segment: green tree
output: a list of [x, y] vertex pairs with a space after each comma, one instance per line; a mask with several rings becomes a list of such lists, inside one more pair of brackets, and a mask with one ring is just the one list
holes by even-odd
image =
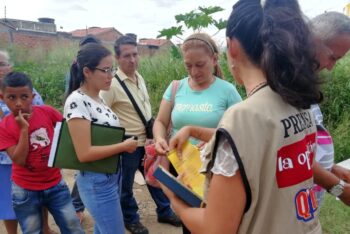
[[156, 38], [165, 37], [169, 40], [173, 37], [176, 37], [182, 40], [184, 40], [179, 36], [183, 35], [184, 29], [184, 25], [187, 29], [191, 29], [194, 32], [200, 32], [203, 28], [207, 28], [209, 26], [215, 26], [217, 32], [213, 36], [226, 27], [228, 21], [221, 19], [217, 20], [213, 18], [212, 14], [225, 10], [218, 6], [211, 6], [209, 7], [198, 7], [198, 9], [189, 12], [184, 14], [175, 15], [177, 25], [169, 28], [163, 29], [158, 33], [160, 33]]

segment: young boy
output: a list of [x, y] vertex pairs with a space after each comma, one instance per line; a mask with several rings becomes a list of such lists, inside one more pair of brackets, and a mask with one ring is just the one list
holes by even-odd
[[71, 200], [69, 190], [66, 184], [63, 180], [59, 169], [55, 168], [48, 168], [47, 163], [52, 141], [55, 123], [62, 119], [62, 115], [56, 110], [49, 106], [32, 106], [32, 101], [34, 97], [32, 84], [31, 81], [25, 74], [17, 72], [11, 72], [3, 80], [1, 97], [4, 101], [12, 113], [5, 117], [0, 124], [0, 150], [6, 150], [13, 162], [12, 169], [12, 196], [13, 206], [21, 227], [23, 233], [42, 233], [42, 207], [46, 207], [53, 216], [62, 233], [84, 233], [74, 210]]

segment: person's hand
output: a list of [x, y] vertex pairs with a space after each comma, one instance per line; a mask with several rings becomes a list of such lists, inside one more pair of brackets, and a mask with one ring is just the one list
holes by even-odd
[[344, 187], [343, 193], [338, 197], [342, 202], [348, 206], [350, 206], [350, 184], [348, 183], [346, 183]]
[[123, 142], [125, 149], [124, 151], [130, 153], [134, 152], [136, 150], [138, 142], [134, 137], [132, 137], [127, 139]]
[[196, 145], [197, 147], [200, 151], [204, 149], [206, 145], [206, 142], [202, 141], [200, 142]]
[[164, 156], [169, 152], [169, 147], [167, 141], [163, 138], [159, 138], [155, 143], [155, 148], [157, 155]]
[[333, 165], [331, 172], [341, 179], [348, 183], [350, 183], [350, 170], [349, 170], [345, 168], [335, 164], [336, 165]]
[[177, 154], [181, 158], [183, 145], [187, 142], [190, 136], [190, 128], [188, 127], [183, 127], [177, 132], [175, 136], [171, 138], [169, 145], [169, 149], [171, 150], [176, 148]]
[[17, 116], [15, 117], [15, 121], [16, 121], [20, 128], [21, 129], [28, 129], [29, 127], [28, 118], [29, 120], [30, 114], [26, 113], [22, 113], [22, 112], [20, 109], [19, 112]]

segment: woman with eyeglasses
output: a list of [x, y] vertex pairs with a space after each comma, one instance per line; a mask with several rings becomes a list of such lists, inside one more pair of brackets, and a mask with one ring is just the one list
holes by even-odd
[[[110, 51], [101, 45], [95, 44], [87, 44], [78, 51], [76, 63], [72, 64], [71, 69], [71, 73], [72, 81], [70, 82], [64, 108], [64, 116], [67, 121], [68, 127], [78, 159], [82, 162], [88, 162], [106, 158], [118, 153], [125, 152], [133, 152], [137, 146], [137, 141], [130, 138], [121, 143], [111, 145], [99, 146], [95, 146], [91, 145], [91, 123], [94, 123], [109, 126], [120, 126], [118, 117], [112, 111], [104, 102], [99, 95], [100, 90], [109, 90], [114, 73], [113, 62], [113, 58]], [[120, 194], [121, 173], [119, 169], [116, 174], [108, 174], [85, 171], [80, 171], [77, 177], [77, 183], [81, 199], [92, 216], [94, 220], [94, 233], [124, 233], [124, 226], [119, 194]]]

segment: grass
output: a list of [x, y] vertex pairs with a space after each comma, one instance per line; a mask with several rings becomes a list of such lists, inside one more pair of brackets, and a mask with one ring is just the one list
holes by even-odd
[[322, 227], [323, 233], [326, 234], [341, 234], [350, 233], [350, 227], [349, 223], [350, 217], [350, 208], [346, 206], [340, 201], [336, 200], [333, 196], [326, 194], [323, 206], [321, 207], [320, 216], [320, 220]]
[[139, 71], [145, 80], [149, 94], [152, 107], [152, 111], [154, 116], [157, 114], [161, 99], [167, 87], [168, 87], [172, 80], [176, 79], [177, 80], [184, 78], [186, 75], [186, 71], [181, 59], [172, 57], [167, 54], [156, 57], [142, 58], [140, 61], [140, 66]]
[[336, 65], [332, 72], [323, 72], [321, 76], [325, 82], [322, 89], [325, 97], [324, 101], [321, 105], [321, 109], [324, 115], [324, 119], [325, 125], [329, 130], [333, 138], [335, 145], [335, 161], [338, 162], [348, 158], [350, 158], [350, 133], [349, 129], [350, 125], [350, 69], [348, 65], [350, 61], [350, 53], [345, 58], [341, 59]]
[[35, 50], [29, 50], [14, 48], [11, 51], [11, 57], [14, 61], [14, 69], [19, 71], [24, 72], [30, 76], [33, 82], [33, 84], [43, 98], [46, 104], [52, 105], [58, 109], [62, 110], [63, 102], [65, 79], [66, 74], [69, 70], [72, 61], [75, 56], [77, 50], [75, 44], [70, 44], [63, 47], [57, 47], [52, 50], [48, 51], [42, 48], [38, 48]]

